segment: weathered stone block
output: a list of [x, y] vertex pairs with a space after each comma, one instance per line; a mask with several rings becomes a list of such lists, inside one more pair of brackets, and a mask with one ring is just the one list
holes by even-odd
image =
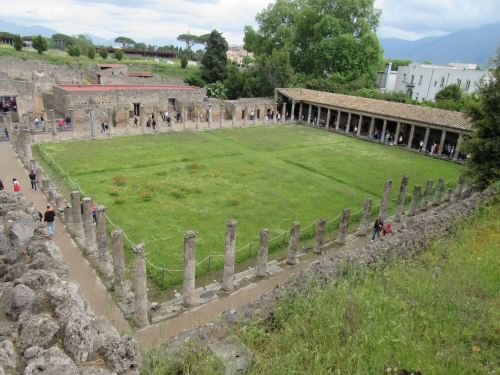
[[225, 339], [211, 345], [209, 347], [213, 354], [220, 359], [223, 365], [225, 375], [242, 374], [246, 373], [252, 367], [252, 353], [240, 340], [237, 336], [230, 336]]

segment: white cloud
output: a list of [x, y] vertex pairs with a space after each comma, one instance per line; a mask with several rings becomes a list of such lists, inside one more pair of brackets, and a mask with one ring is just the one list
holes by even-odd
[[[123, 35], [138, 41], [146, 41], [151, 38], [162, 37], [175, 43], [177, 35], [188, 32], [198, 35], [208, 33], [214, 29], [221, 31], [230, 44], [241, 44], [243, 39], [243, 29], [246, 24], [256, 27], [255, 16], [269, 4], [271, 0], [145, 0], [139, 2], [130, 0], [23, 0], [10, 7], [8, 15], [1, 15], [4, 20], [27, 26], [39, 24], [69, 35], [81, 33], [88, 33], [108, 39]], [[473, 28], [500, 21], [500, 0], [376, 0], [375, 7], [383, 9], [378, 35], [382, 37], [394, 37], [414, 40], [426, 36], [436, 36], [443, 35], [465, 28]]]

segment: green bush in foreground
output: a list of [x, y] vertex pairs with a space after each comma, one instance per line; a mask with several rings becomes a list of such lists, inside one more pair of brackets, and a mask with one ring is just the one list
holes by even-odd
[[[498, 257], [500, 238], [500, 205], [497, 201], [494, 205], [477, 209], [470, 219], [445, 238], [429, 247], [425, 253], [412, 260], [396, 260], [369, 270], [353, 270], [346, 276], [332, 281], [330, 285], [320, 288], [311, 285], [306, 297], [291, 297], [282, 302], [271, 319], [254, 322], [250, 325], [241, 327], [237, 333], [253, 354], [253, 366], [249, 374], [394, 374], [398, 375], [421, 374], [443, 375], [456, 374], [500, 374], [500, 271]], [[189, 347], [184, 351], [182, 366], [192, 374], [216, 374], [217, 368], [206, 352]], [[174, 374], [173, 358], [154, 363], [162, 348], [157, 348], [154, 355], [147, 353], [144, 358], [144, 374]], [[153, 371], [152, 363], [157, 364]]]

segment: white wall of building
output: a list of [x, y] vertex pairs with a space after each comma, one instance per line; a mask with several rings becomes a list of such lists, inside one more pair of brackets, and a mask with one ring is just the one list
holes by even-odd
[[463, 92], [471, 94], [476, 91], [479, 80], [489, 72], [481, 70], [466, 69], [473, 67], [475, 68], [474, 64], [459, 64], [455, 63], [452, 65], [444, 66], [428, 64], [413, 63], [408, 66], [402, 66], [398, 67], [397, 77], [394, 88], [394, 92], [403, 92], [410, 96], [415, 100], [422, 101], [427, 100], [434, 101], [436, 94], [445, 87], [452, 84], [459, 84]]

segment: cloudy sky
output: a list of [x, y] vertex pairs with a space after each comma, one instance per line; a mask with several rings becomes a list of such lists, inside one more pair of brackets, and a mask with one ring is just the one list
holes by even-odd
[[[255, 15], [269, 4], [270, 0], [53, 0], [26, 0], [10, 2], [0, 0], [0, 8], [9, 12], [2, 12], [2, 20], [25, 26], [40, 25], [71, 35], [81, 33], [88, 33], [108, 39], [123, 35], [138, 41], [159, 37], [166, 37], [175, 43], [177, 35], [188, 32], [199, 35], [209, 32], [214, 29], [221, 31], [230, 44], [242, 44], [244, 25], [252, 25], [256, 28]], [[428, 36], [440, 36], [465, 28], [476, 28], [483, 25], [500, 22], [500, 0], [375, 0], [376, 7], [382, 9], [381, 24], [377, 34], [382, 38], [391, 37], [413, 40]]]

